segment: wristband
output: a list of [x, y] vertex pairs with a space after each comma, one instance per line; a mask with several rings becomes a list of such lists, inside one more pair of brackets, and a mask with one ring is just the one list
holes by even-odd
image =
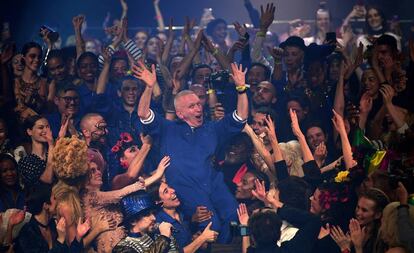
[[282, 60], [280, 59], [275, 59], [274, 57], [274, 64], [279, 65], [283, 64], [282, 63]]
[[240, 91], [238, 92], [243, 91], [244, 91], [248, 88], [247, 87], [246, 85], [240, 85], [242, 86], [237, 86], [235, 87], [237, 91]]
[[212, 53], [213, 56], [216, 56], [219, 52], [218, 48], [215, 48]]
[[215, 90], [213, 89], [208, 89], [207, 94], [214, 94], [215, 92]]
[[381, 82], [379, 85], [381, 86], [384, 85], [388, 85], [389, 83], [387, 81], [383, 81], [385, 82]]
[[256, 33], [256, 37], [266, 37], [266, 32], [262, 31], [260, 31]]
[[241, 91], [237, 91], [238, 94], [243, 94], [247, 92], [247, 89], [245, 89]]
[[249, 230], [248, 226], [246, 226], [240, 225], [240, 235], [243, 236], [249, 236], [250, 232], [249, 234]]

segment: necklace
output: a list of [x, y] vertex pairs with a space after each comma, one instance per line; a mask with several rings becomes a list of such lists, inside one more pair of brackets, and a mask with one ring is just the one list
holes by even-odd
[[45, 225], [40, 222], [35, 218], [33, 219], [36, 221], [37, 225], [38, 225], [43, 228], [48, 228], [49, 227], [48, 224]]

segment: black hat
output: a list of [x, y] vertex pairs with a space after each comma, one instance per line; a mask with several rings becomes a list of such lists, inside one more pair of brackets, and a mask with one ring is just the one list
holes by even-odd
[[334, 45], [325, 44], [327, 45], [318, 45], [315, 43], [311, 43], [307, 48], [305, 54], [305, 65], [308, 65], [309, 63], [317, 61], [324, 62], [326, 61], [327, 57], [333, 53], [335, 49]]
[[127, 222], [131, 220], [141, 214], [147, 211], [154, 210], [158, 207], [154, 202], [148, 193], [143, 190], [139, 190], [141, 191], [134, 192], [126, 196], [121, 200], [122, 210], [124, 216], [124, 220], [123, 223]]
[[290, 36], [290, 37], [279, 45], [280, 48], [285, 49], [285, 47], [289, 46], [293, 47], [297, 47], [303, 50], [304, 51], [306, 50], [306, 46], [303, 39], [297, 36]]

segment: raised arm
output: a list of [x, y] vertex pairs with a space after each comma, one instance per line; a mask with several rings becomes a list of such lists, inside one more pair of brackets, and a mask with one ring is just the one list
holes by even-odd
[[186, 55], [181, 62], [177, 70], [177, 78], [181, 80], [185, 77], [189, 70], [191, 66], [193, 59], [198, 52], [198, 51], [200, 48], [204, 30], [200, 30], [198, 34], [194, 44], [194, 48], [187, 54]]
[[265, 58], [263, 57], [262, 52], [263, 45], [268, 29], [273, 22], [274, 18], [275, 10], [273, 3], [271, 3], [266, 5], [266, 8], [264, 12], [263, 7], [262, 5], [261, 7], [260, 26], [259, 30], [256, 34], [255, 40], [254, 40], [252, 48], [251, 57], [253, 62], [260, 62], [266, 65], [270, 65], [269, 64]]
[[98, 78], [97, 86], [96, 91], [97, 94], [101, 94], [105, 93], [107, 83], [108, 83], [110, 68], [111, 56], [110, 49], [107, 48], [106, 47], [102, 53], [102, 55], [104, 59], [104, 64], [100, 74]]
[[78, 59], [81, 54], [85, 52], [85, 43], [83, 39], [81, 31], [82, 29], [82, 25], [85, 19], [85, 16], [81, 15], [80, 15], [73, 17], [72, 22], [74, 27], [76, 43], [76, 48], [77, 58], [75, 59]]
[[272, 156], [268, 150], [266, 148], [262, 140], [258, 137], [250, 126], [249, 124], [245, 124], [245, 126], [243, 130], [250, 138], [255, 148], [259, 154], [263, 159], [270, 170], [270, 174], [265, 171], [264, 171], [269, 177], [270, 178], [274, 177], [275, 173], [274, 161], [273, 160]]
[[153, 88], [156, 82], [157, 82], [155, 65], [151, 65], [151, 71], [147, 69], [145, 65], [142, 61], [138, 61], [138, 66], [136, 65], [133, 66], [132, 69], [134, 76], [135, 77], [143, 81], [146, 85], [146, 87], [143, 93], [139, 102], [138, 109], [138, 116], [143, 120], [147, 120], [150, 116], [150, 105]]
[[314, 159], [313, 155], [306, 141], [306, 139], [300, 128], [297, 116], [295, 111], [291, 109], [290, 108], [289, 115], [290, 113], [292, 131], [293, 133], [297, 138], [300, 145], [303, 157], [304, 162], [306, 163]]
[[168, 61], [170, 53], [170, 51], [172, 47], [174, 39], [174, 32], [172, 28], [173, 26], [173, 19], [171, 18], [170, 20], [168, 36], [164, 49], [162, 53], [161, 59], [161, 63], [162, 65], [166, 65]]
[[156, 14], [156, 18], [158, 26], [158, 30], [161, 32], [163, 32], [165, 30], [165, 26], [164, 21], [161, 10], [160, 11], [159, 4], [160, 0], [153, 0], [154, 8]]
[[274, 163], [284, 160], [282, 154], [282, 152], [279, 146], [278, 140], [276, 134], [275, 127], [274, 123], [272, 119], [268, 114], [265, 119], [265, 122], [267, 126], [266, 129], [267, 135], [268, 137], [273, 150], [273, 157]]
[[145, 179], [145, 186], [148, 186], [159, 180], [163, 175], [165, 171], [165, 170], [170, 164], [170, 157], [168, 156], [164, 156], [161, 160], [154, 174], [149, 177]]
[[333, 110], [334, 115], [332, 119], [333, 124], [336, 130], [339, 134], [341, 139], [342, 149], [345, 166], [347, 170], [351, 169], [355, 165], [355, 161], [353, 160], [352, 153], [351, 145], [350, 145], [345, 127], [345, 125], [342, 116]]
[[405, 131], [409, 128], [406, 122], [405, 121], [405, 117], [404, 113], [400, 110], [392, 103], [392, 99], [395, 95], [395, 92], [393, 88], [389, 85], [383, 85], [379, 90], [383, 97], [383, 100], [386, 108], [393, 121], [396, 125], [398, 130], [404, 128], [402, 127], [406, 128], [401, 131]]
[[206, 50], [212, 55], [213, 55], [223, 69], [227, 70], [230, 69], [230, 63], [228, 59], [224, 53], [217, 47], [214, 46], [212, 42], [208, 37], [203, 34], [203, 44]]
[[151, 138], [150, 136], [143, 136], [143, 134], [141, 134], [141, 140], [143, 144], [137, 155], [135, 156], [128, 167], [127, 171], [114, 177], [112, 180], [112, 189], [119, 189], [127, 185], [128, 185], [137, 180], [139, 174], [142, 168], [146, 158], [151, 148], [152, 143]]
[[245, 76], [247, 72], [247, 67], [243, 72], [243, 68], [242, 65], [237, 66], [237, 64], [233, 63], [231, 65], [232, 74], [231, 75], [235, 83], [237, 92], [238, 92], [237, 105], [237, 114], [242, 120], [246, 120], [248, 116], [249, 110], [248, 106], [247, 89], [245, 80]]
[[97, 198], [95, 200], [98, 204], [106, 205], [119, 203], [119, 201], [125, 196], [133, 192], [135, 192], [139, 190], [145, 189], [145, 184], [142, 178], [139, 179], [135, 180], [136, 182], [128, 185], [122, 188], [116, 190], [104, 192], [102, 191], [96, 192], [96, 195], [91, 197]]

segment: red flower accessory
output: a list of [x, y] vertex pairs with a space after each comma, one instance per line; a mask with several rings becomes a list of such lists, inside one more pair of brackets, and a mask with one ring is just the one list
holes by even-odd
[[[120, 137], [116, 144], [112, 147], [111, 151], [114, 153], [117, 153], [126, 149], [126, 146], [132, 146], [129, 144], [132, 144], [134, 140], [131, 135], [130, 133], [124, 132], [120, 134]], [[124, 145], [124, 144], [128, 144], [129, 145]]]
[[116, 153], [120, 151], [120, 147], [117, 143], [116, 145], [112, 147], [111, 151], [112, 153]]
[[126, 143], [132, 142], [133, 140], [132, 136], [128, 133], [126, 132], [124, 132], [120, 134], [120, 141]]
[[346, 187], [342, 192], [335, 190], [336, 191], [322, 190], [321, 191], [319, 198], [320, 205], [321, 205], [323, 209], [328, 210], [330, 209], [332, 204], [337, 202], [344, 203], [348, 201], [349, 200], [348, 187]]

